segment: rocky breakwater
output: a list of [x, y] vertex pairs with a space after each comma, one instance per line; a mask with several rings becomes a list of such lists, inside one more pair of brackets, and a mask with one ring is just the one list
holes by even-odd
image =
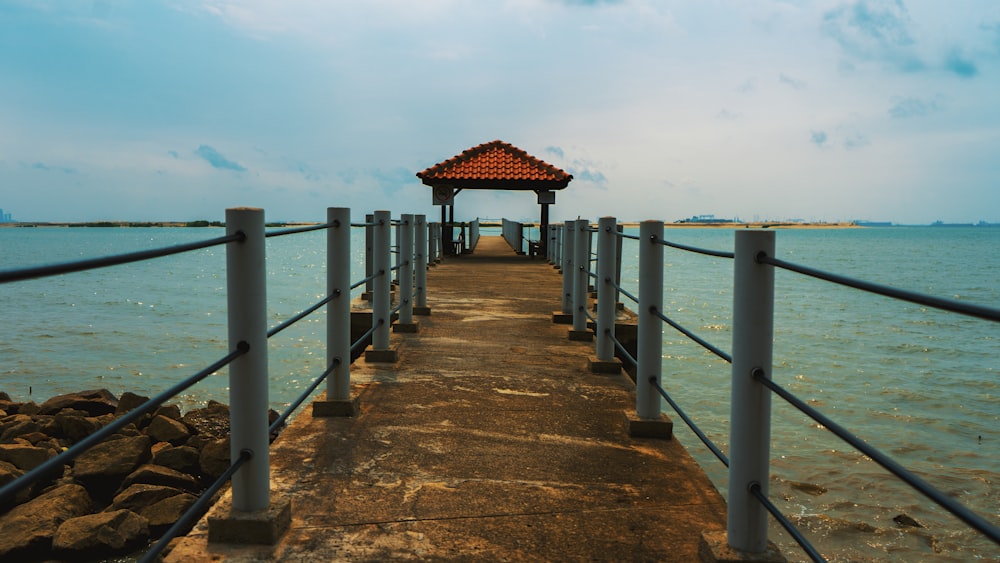
[[[0, 561], [85, 561], [133, 552], [146, 546], [170, 528], [197, 499], [199, 494], [229, 467], [229, 406], [211, 401], [207, 406], [182, 413], [177, 405], [165, 405], [139, 419], [17, 495], [17, 499], [0, 507]], [[54, 396], [40, 405], [33, 402], [13, 402], [8, 394], [0, 392], [0, 486], [8, 484], [148, 399], [126, 391], [120, 398], [104, 389]], [[269, 412], [271, 422], [278, 414]]]

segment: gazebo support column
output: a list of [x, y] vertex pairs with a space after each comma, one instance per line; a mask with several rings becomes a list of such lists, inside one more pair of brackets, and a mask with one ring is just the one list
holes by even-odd
[[549, 225], [549, 204], [543, 203], [541, 206], [541, 211], [538, 243], [537, 248], [537, 254], [543, 258], [547, 256], [547, 244]]

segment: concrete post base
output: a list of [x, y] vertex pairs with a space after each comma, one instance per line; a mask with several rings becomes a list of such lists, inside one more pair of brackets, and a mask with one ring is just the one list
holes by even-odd
[[312, 415], [314, 418], [335, 417], [352, 417], [357, 415], [359, 411], [358, 402], [358, 397], [347, 400], [317, 400], [312, 403]]
[[723, 531], [714, 531], [710, 532], [703, 532], [699, 545], [699, 559], [704, 563], [744, 563], [748, 562], [759, 563], [787, 563], [787, 559], [783, 557], [775, 544], [769, 541], [766, 552], [760, 553], [751, 553], [731, 548], [727, 541], [727, 533]]
[[270, 505], [267, 509], [256, 511], [237, 511], [232, 508], [231, 497], [224, 497], [213, 510], [213, 514], [208, 517], [208, 542], [213, 543], [272, 545], [278, 542], [291, 525], [291, 504], [290, 497], [283, 495], [272, 495]]
[[573, 316], [572, 313], [564, 313], [560, 311], [554, 311], [552, 314], [552, 322], [555, 324], [572, 324], [573, 320]]
[[401, 323], [397, 322], [392, 325], [392, 331], [395, 333], [419, 333], [419, 322], [407, 323]]
[[673, 423], [665, 414], [661, 413], [658, 419], [651, 419], [639, 418], [636, 414], [634, 409], [624, 411], [624, 423], [629, 436], [639, 438], [672, 439], [672, 433]]
[[399, 357], [397, 346], [382, 350], [368, 349], [365, 352], [365, 361], [372, 363], [393, 363], [397, 362]]
[[570, 330], [568, 333], [568, 338], [572, 341], [589, 342], [593, 342], [594, 333], [589, 330], [578, 331], [574, 330]]
[[622, 364], [621, 360], [615, 358], [609, 361], [603, 361], [592, 355], [589, 359], [589, 366], [592, 373], [606, 374], [613, 375], [617, 375], [621, 372]]
[[431, 316], [431, 306], [413, 306], [413, 314], [419, 316]]

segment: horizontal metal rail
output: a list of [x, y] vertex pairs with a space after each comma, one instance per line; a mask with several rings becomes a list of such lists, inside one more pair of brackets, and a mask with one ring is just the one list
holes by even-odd
[[677, 249], [700, 254], [717, 257], [733, 259], [734, 257], [734, 252], [721, 251], [706, 249], [675, 243], [662, 239], [656, 238], [653, 241], [665, 246]]
[[340, 226], [339, 220], [334, 222], [307, 226], [290, 228], [279, 230], [266, 232], [265, 237], [267, 238], [283, 236], [314, 231], [327, 229]]
[[355, 343], [351, 345], [350, 351], [352, 356], [360, 351], [367, 339], [371, 338], [378, 326], [381, 326], [385, 324], [384, 319], [379, 319], [376, 325], [367, 330]]
[[217, 238], [172, 246], [116, 255], [63, 263], [0, 272], [0, 283], [5, 283], [52, 276], [101, 268], [148, 260], [187, 252], [234, 242], [242, 242], [247, 238], [243, 232], [238, 232]]
[[610, 330], [606, 330], [605, 334], [611, 337], [617, 350], [633, 365], [637, 365], [638, 363], [635, 357], [631, 355], [621, 342], [615, 337], [610, 334]]
[[380, 271], [369, 276], [351, 285], [349, 289], [353, 290], [360, 286], [365, 284], [386, 273], [381, 269]]
[[913, 303], [951, 312], [993, 321], [1000, 321], [1000, 309], [922, 294], [853, 278], [816, 269], [782, 260], [761, 253], [755, 258], [758, 263], [767, 264], [804, 275], [865, 291]]
[[826, 563], [826, 560], [805, 537], [764, 494], [759, 483], [755, 483], [750, 486], [749, 491], [765, 508], [789, 534], [814, 562], [819, 563]]
[[641, 238], [637, 235], [627, 234], [623, 232], [619, 231], [615, 231], [617, 232], [611, 233], [618, 237], [627, 239], [636, 240], [641, 240]]
[[650, 308], [650, 313], [657, 317], [701, 346], [727, 362], [732, 364], [732, 356], [724, 352], [720, 349], [708, 342], [669, 318], [655, 308]]
[[634, 295], [627, 290], [623, 288], [618, 284], [610, 280], [604, 280], [610, 284], [619, 292], [629, 298], [632, 302], [638, 303], [639, 299]]
[[268, 331], [267, 336], [269, 338], [294, 324], [325, 305], [335, 298], [340, 297], [340, 292], [338, 289], [335, 293], [330, 295], [280, 324], [274, 327]]
[[379, 226], [380, 223], [376, 222], [370, 222], [368, 223], [351, 223], [350, 226], [352, 227], [359, 228], [363, 228]]
[[237, 348], [221, 359], [193, 375], [164, 391], [81, 440], [60, 454], [48, 460], [17, 479], [0, 488], [0, 505], [4, 505], [19, 491], [58, 470], [83, 453], [136, 420], [141, 416], [152, 411], [165, 402], [248, 352], [250, 346], [245, 342], [240, 342]]
[[340, 364], [339, 358], [335, 358], [331, 363], [313, 382], [310, 386], [293, 401], [290, 405], [269, 427], [269, 433], [273, 435], [276, 432], [283, 426], [285, 422], [318, 387]]
[[655, 377], [650, 377], [649, 381], [659, 393], [671, 406], [702, 442], [728, 469], [729, 466], [729, 459], [707, 436], [680, 407], [670, 396], [657, 381]]
[[957, 501], [941, 492], [925, 481], [905, 468], [894, 460], [810, 406], [768, 378], [762, 369], [755, 369], [752, 375], [754, 379], [784, 399], [793, 406], [817, 422], [840, 438], [908, 484], [913, 488], [995, 542], [1000, 544], [1000, 527], [995, 526]]
[[157, 541], [137, 562], [142, 563], [151, 563], [159, 560], [158, 555], [167, 548], [170, 542], [186, 530], [208, 507], [217, 492], [223, 488], [240, 468], [254, 456], [248, 448], [240, 451], [239, 457], [231, 463], [230, 467], [207, 488], [189, 508]]

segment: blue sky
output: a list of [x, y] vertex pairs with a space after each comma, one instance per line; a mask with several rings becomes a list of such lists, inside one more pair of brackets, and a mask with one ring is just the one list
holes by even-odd
[[[0, 0], [0, 207], [19, 220], [163, 220], [222, 219], [226, 206], [263, 206], [269, 220], [321, 220], [328, 206], [349, 206], [359, 214], [377, 209], [438, 215], [415, 173], [479, 143], [502, 139], [572, 173], [576, 179], [557, 198], [552, 219], [614, 215], [624, 220], [677, 219], [705, 213], [746, 219], [889, 220], [906, 223], [1000, 221], [1000, 2], [988, 1], [801, 1], [509, 0], [505, 1], [411, 0]], [[533, 194], [465, 191], [456, 199], [456, 217], [537, 218]]]

